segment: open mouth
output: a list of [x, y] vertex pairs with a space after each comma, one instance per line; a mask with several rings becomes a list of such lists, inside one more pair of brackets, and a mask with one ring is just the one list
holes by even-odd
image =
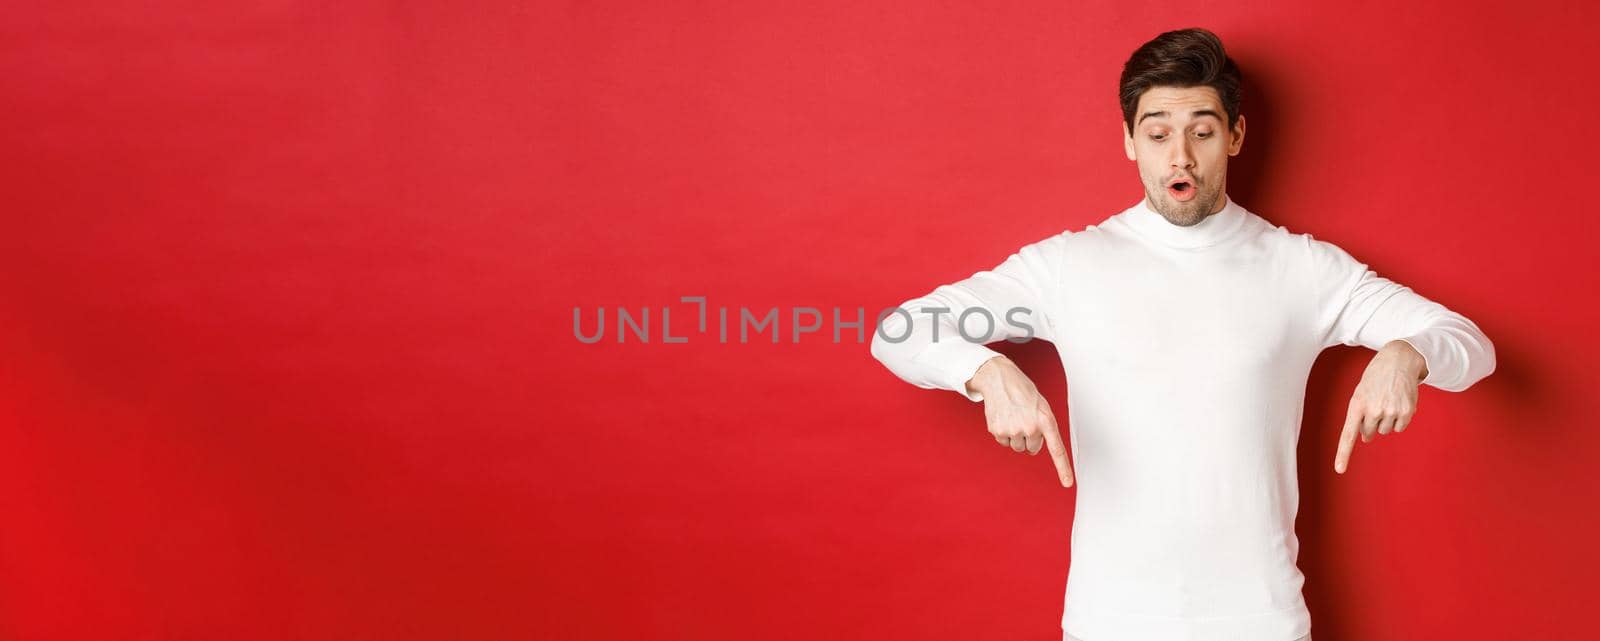
[[1186, 201], [1192, 198], [1196, 191], [1195, 186], [1191, 181], [1185, 180], [1179, 180], [1173, 182], [1168, 185], [1169, 194], [1176, 200], [1181, 201]]

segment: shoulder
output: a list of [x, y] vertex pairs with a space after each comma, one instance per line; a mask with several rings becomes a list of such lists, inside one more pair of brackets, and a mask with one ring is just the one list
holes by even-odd
[[1321, 297], [1348, 291], [1358, 284], [1368, 270], [1368, 266], [1336, 243], [1317, 237], [1314, 233], [1294, 231], [1285, 226], [1262, 220], [1265, 228], [1259, 237], [1275, 258], [1273, 262], [1284, 270], [1283, 277], [1297, 287]]
[[1078, 270], [1075, 266], [1100, 264], [1117, 252], [1111, 248], [1115, 242], [1113, 237], [1105, 233], [1099, 225], [1091, 224], [1079, 227], [1062, 229], [1022, 246], [1011, 258], [1029, 271], [1053, 282], [1059, 282]]
[[1075, 229], [1071, 228], [1063, 229], [1046, 237], [1038, 239], [1022, 247], [1020, 253], [1041, 255], [1053, 257], [1064, 257], [1083, 252], [1105, 244], [1108, 237], [1098, 224], [1091, 224]]
[[1117, 214], [1095, 223], [1086, 224], [1076, 228], [1069, 228], [1041, 241], [1042, 245], [1073, 255], [1080, 255], [1115, 247], [1127, 237], [1120, 227], [1122, 223]]
[[1319, 238], [1314, 233], [1294, 231], [1283, 225], [1276, 224], [1257, 217], [1264, 229], [1258, 238], [1277, 254], [1293, 263], [1297, 263], [1314, 271], [1347, 271], [1355, 267], [1364, 265], [1346, 250], [1332, 242]]

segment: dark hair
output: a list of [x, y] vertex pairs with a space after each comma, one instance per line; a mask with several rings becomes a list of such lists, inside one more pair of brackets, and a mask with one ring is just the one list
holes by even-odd
[[1216, 90], [1226, 113], [1229, 129], [1233, 127], [1239, 113], [1240, 93], [1240, 72], [1232, 59], [1228, 58], [1219, 38], [1210, 31], [1200, 28], [1190, 28], [1162, 33], [1136, 49], [1124, 65], [1119, 84], [1119, 95], [1123, 116], [1129, 132], [1134, 131], [1134, 120], [1140, 96], [1149, 89], [1160, 86], [1183, 87], [1209, 86]]

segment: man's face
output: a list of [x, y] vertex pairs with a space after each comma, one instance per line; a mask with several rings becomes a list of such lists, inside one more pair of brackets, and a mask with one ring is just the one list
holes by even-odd
[[1147, 199], [1156, 210], [1171, 223], [1182, 226], [1194, 225], [1224, 206], [1227, 158], [1238, 154], [1244, 137], [1244, 116], [1238, 117], [1232, 130], [1227, 129], [1226, 115], [1216, 91], [1210, 87], [1154, 87], [1142, 94], [1134, 115], [1135, 123], [1132, 133], [1123, 125], [1125, 149], [1128, 159], [1136, 161]]

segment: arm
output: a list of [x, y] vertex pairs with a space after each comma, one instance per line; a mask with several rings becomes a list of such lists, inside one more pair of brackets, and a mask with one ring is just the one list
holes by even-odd
[[982, 401], [990, 434], [1001, 444], [1034, 456], [1046, 444], [1063, 486], [1071, 487], [1073, 477], [1066, 450], [1047, 400], [1013, 362], [983, 344], [1003, 339], [1021, 342], [1033, 337], [1056, 340], [1047, 310], [1057, 298], [1062, 258], [1067, 232], [1022, 248], [992, 270], [979, 272], [964, 280], [940, 286], [928, 294], [902, 303], [895, 314], [886, 316], [872, 339], [871, 354], [900, 378], [921, 388], [953, 390], [975, 402]]
[[1493, 372], [1496, 363], [1493, 345], [1474, 322], [1438, 303], [1421, 296], [1409, 288], [1382, 277], [1331, 244], [1312, 240], [1313, 247], [1334, 288], [1328, 309], [1331, 316], [1323, 346], [1338, 344], [1367, 347], [1378, 352], [1369, 364], [1351, 400], [1335, 461], [1335, 471], [1344, 472], [1357, 434], [1367, 443], [1375, 436], [1403, 431], [1415, 414], [1418, 384], [1426, 384], [1448, 391], [1462, 391]]
[[[1055, 299], [1061, 271], [1061, 257], [1068, 234], [1064, 233], [1024, 247], [991, 270], [981, 271], [961, 281], [939, 286], [930, 293], [901, 303], [897, 312], [884, 317], [871, 342], [871, 354], [900, 379], [922, 388], [955, 391], [975, 402], [983, 401], [983, 395], [967, 385], [980, 365], [1000, 354], [984, 345], [1001, 339], [1019, 342], [1035, 337], [1050, 341], [1056, 340], [1046, 311]], [[957, 320], [964, 318], [964, 327], [958, 327]]]

